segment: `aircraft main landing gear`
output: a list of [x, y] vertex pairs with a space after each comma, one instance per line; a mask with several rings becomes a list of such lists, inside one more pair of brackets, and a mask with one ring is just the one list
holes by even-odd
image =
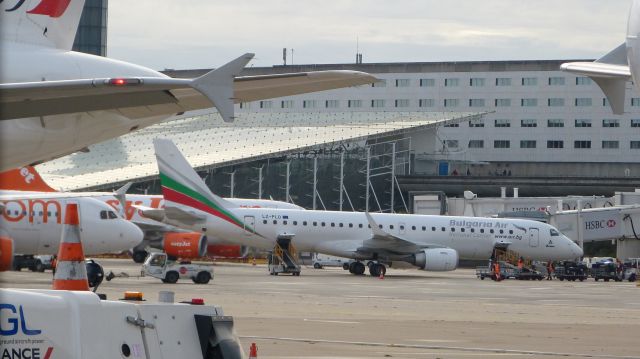
[[386, 274], [386, 269], [385, 265], [378, 263], [371, 262], [369, 266], [369, 272], [371, 276], [375, 277], [379, 277], [381, 274], [384, 275]]
[[364, 274], [365, 270], [365, 266], [363, 263], [359, 262], [352, 262], [349, 266], [349, 272], [356, 275], [360, 275]]

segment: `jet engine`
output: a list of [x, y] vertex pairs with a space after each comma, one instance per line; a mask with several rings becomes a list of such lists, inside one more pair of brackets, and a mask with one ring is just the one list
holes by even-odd
[[238, 245], [216, 244], [212, 244], [207, 246], [207, 254], [209, 257], [228, 258], [243, 258], [247, 256], [249, 249], [249, 247]]
[[178, 258], [194, 258], [206, 255], [207, 249], [207, 239], [205, 235], [197, 232], [168, 232], [163, 235], [162, 249], [167, 255]]
[[0, 271], [7, 271], [12, 269], [14, 252], [13, 241], [6, 232], [0, 230]]
[[458, 264], [458, 254], [456, 250], [449, 248], [430, 248], [414, 254], [414, 262], [413, 264], [423, 270], [430, 271], [451, 271], [456, 269]]

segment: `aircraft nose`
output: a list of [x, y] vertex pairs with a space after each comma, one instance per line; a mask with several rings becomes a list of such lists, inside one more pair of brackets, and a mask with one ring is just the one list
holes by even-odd
[[124, 227], [121, 233], [121, 239], [123, 243], [123, 247], [125, 247], [129, 249], [134, 247], [139, 244], [143, 240], [144, 234], [142, 230], [138, 226], [131, 222], [126, 220], [122, 220]]
[[582, 257], [584, 253], [582, 248], [576, 243], [571, 240], [572, 239], [567, 238], [567, 240], [571, 241], [571, 250], [577, 259]]

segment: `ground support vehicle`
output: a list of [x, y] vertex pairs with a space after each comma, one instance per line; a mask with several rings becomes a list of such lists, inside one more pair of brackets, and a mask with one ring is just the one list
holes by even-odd
[[573, 281], [577, 280], [582, 281], [587, 280], [589, 271], [585, 264], [568, 261], [564, 261], [566, 262], [561, 262], [556, 265], [554, 273], [555, 278], [561, 281], [565, 280], [569, 281]]
[[40, 255], [36, 256], [32, 255], [16, 255], [13, 259], [13, 270], [19, 271], [23, 268], [27, 268], [34, 272], [43, 272], [48, 269], [52, 269], [52, 255]]
[[616, 267], [615, 263], [606, 263], [599, 266], [595, 267], [591, 269], [591, 276], [598, 282], [601, 278], [606, 282], [613, 280], [618, 281], [622, 281], [622, 277], [623, 273], [618, 273]]
[[43, 290], [21, 289], [0, 289], [0, 302], [2, 306], [3, 323], [2, 344], [0, 348], [0, 358], [24, 359], [49, 358], [82, 359], [86, 358], [99, 359], [124, 358], [134, 359], [153, 358], [169, 358], [240, 359], [245, 357], [233, 326], [233, 318], [225, 315], [220, 307], [204, 304], [203, 300], [197, 298], [178, 304], [164, 297], [162, 302], [143, 301], [142, 295], [131, 297], [126, 292], [124, 297], [131, 300], [103, 300], [95, 293], [86, 291]]
[[[500, 264], [500, 269], [501, 279], [517, 279], [518, 269], [512, 265], [501, 261]], [[476, 269], [476, 276], [482, 280], [488, 278], [495, 279], [494, 274], [490, 266], [477, 266]]]
[[516, 269], [515, 274], [515, 279], [522, 280], [541, 280], [545, 278], [544, 274], [538, 271], [530, 269], [525, 267], [525, 268], [520, 269]]
[[151, 253], [143, 263], [141, 276], [149, 276], [161, 279], [165, 283], [175, 283], [180, 279], [190, 279], [197, 284], [207, 284], [213, 277], [213, 269], [211, 265], [193, 264], [189, 262], [180, 262], [170, 261], [166, 253]]
[[326, 266], [340, 267], [348, 269], [349, 265], [352, 260], [348, 258], [339, 257], [327, 255], [316, 253], [313, 257], [313, 267], [316, 269], [320, 269]]

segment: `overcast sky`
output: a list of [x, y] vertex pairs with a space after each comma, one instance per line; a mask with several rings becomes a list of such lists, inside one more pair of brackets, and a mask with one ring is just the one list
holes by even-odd
[[295, 64], [354, 62], [357, 44], [365, 62], [392, 62], [595, 58], [609, 51], [624, 41], [628, 11], [632, 0], [358, 0], [239, 0], [229, 1], [207, 0], [109, 0], [108, 56], [157, 69], [209, 68], [218, 66], [246, 52], [256, 52], [255, 66], [282, 65], [282, 47], [294, 49], [293, 60]]

